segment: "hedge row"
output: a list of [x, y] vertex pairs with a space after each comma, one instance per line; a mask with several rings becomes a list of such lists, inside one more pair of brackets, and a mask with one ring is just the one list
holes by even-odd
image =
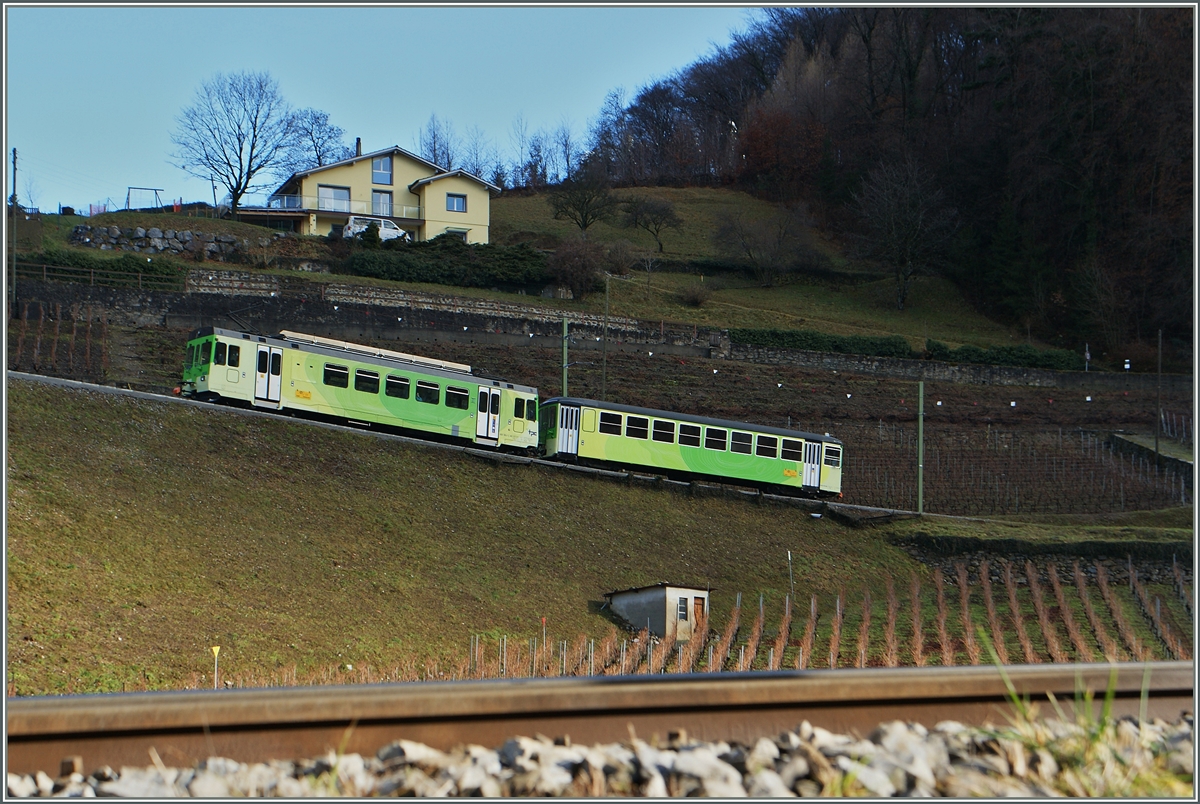
[[429, 241], [401, 244], [397, 247], [356, 251], [337, 268], [342, 273], [398, 281], [440, 284], [467, 287], [525, 287], [550, 282], [545, 255], [526, 244], [507, 246], [488, 244], [467, 244], [455, 238], [440, 237]]
[[907, 359], [927, 359], [946, 362], [1072, 371], [1084, 369], [1083, 357], [1068, 350], [1059, 349], [1039, 350], [1027, 345], [1011, 346], [994, 346], [984, 349], [970, 344], [953, 349], [938, 341], [927, 340], [925, 352], [914, 351], [906, 339], [900, 336], [875, 337], [847, 335], [835, 335], [809, 330], [729, 329], [731, 341], [744, 345]]
[[176, 278], [187, 272], [188, 264], [168, 256], [156, 255], [149, 259], [144, 254], [125, 252], [113, 257], [107, 257], [71, 249], [48, 249], [40, 252], [23, 253], [17, 256], [20, 262], [112, 272], [140, 273], [144, 275]]
[[939, 341], [927, 340], [926, 352], [929, 359], [954, 363], [965, 363], [1071, 371], [1083, 370], [1085, 366], [1083, 357], [1071, 351], [1062, 349], [1038, 350], [1028, 345], [1008, 346], [992, 346], [985, 349], [971, 345], [963, 345], [953, 350]]
[[741, 344], [774, 348], [783, 348], [909, 359], [920, 358], [921, 354], [914, 352], [906, 339], [898, 335], [878, 337], [847, 335], [832, 335], [827, 333], [809, 330], [729, 329], [731, 341]]

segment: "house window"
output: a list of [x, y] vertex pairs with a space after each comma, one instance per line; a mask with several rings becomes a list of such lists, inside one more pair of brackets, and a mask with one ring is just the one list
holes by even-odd
[[731, 441], [730, 448], [731, 452], [748, 455], [752, 453], [752, 435], [749, 433], [734, 431], [731, 436]]
[[688, 618], [688, 597], [678, 597], [677, 614], [677, 619], [681, 621], [686, 621]]
[[777, 454], [778, 439], [774, 437], [759, 434], [756, 454], [762, 457], [775, 458]]
[[467, 210], [467, 199], [466, 195], [447, 193], [447, 211], [456, 212], [461, 212], [465, 213]]
[[469, 409], [469, 402], [470, 396], [468, 390], [449, 386], [446, 393], [446, 406], [452, 408], [465, 410]]
[[705, 449], [724, 451], [726, 448], [727, 431], [719, 428], [706, 428], [705, 439]]
[[346, 187], [338, 187], [318, 185], [318, 211], [350, 212], [350, 189]]
[[343, 388], [348, 388], [349, 372], [347, 367], [330, 364], [324, 364], [323, 383], [326, 385]]
[[372, 191], [372, 214], [382, 216], [390, 217], [392, 214], [392, 193], [385, 191]]
[[674, 443], [674, 430], [675, 426], [673, 422], [659, 420], [655, 420], [653, 424], [653, 430], [652, 437], [654, 441], [666, 443]]
[[390, 156], [372, 158], [372, 183], [377, 184], [392, 185], [392, 158]]
[[416, 396], [415, 394], [416, 401], [432, 404], [438, 404], [440, 397], [440, 386], [436, 384], [421, 381], [417, 381]]
[[701, 428], [698, 426], [683, 424], [679, 424], [679, 444], [682, 446], [699, 447], [701, 439]]
[[785, 460], [798, 461], [802, 461], [803, 442], [795, 440], [783, 439], [782, 444], [782, 451], [781, 458]]
[[647, 418], [630, 416], [626, 420], [626, 437], [641, 439], [647, 439], [649, 428], [649, 422]]
[[599, 430], [602, 433], [619, 436], [621, 433], [621, 421], [622, 417], [618, 414], [601, 412]]
[[355, 375], [355, 382], [354, 386], [357, 391], [365, 392], [374, 394], [378, 393], [379, 387], [379, 373], [361, 370], [356, 370]]

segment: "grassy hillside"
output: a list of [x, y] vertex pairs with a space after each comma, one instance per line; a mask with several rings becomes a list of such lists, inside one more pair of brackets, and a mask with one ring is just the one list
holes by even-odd
[[[712, 587], [713, 627], [722, 628], [739, 591], [750, 608], [761, 593], [769, 624], [778, 621], [789, 586], [786, 551], [793, 551], [797, 599], [820, 594], [824, 613], [840, 585], [878, 589], [888, 575], [903, 585], [914, 571], [931, 595], [929, 571], [888, 540], [914, 529], [1008, 539], [1013, 525], [936, 519], [856, 531], [796, 509], [729, 499], [701, 498], [533, 467], [501, 465], [439, 449], [379, 440], [293, 422], [11, 381], [8, 387], [7, 681], [10, 695], [179, 687], [211, 668], [210, 646], [220, 644], [223, 673], [245, 679], [355, 665], [385, 668], [436, 657], [451, 663], [464, 656], [470, 634], [510, 635], [515, 644], [540, 635], [544, 615], [551, 641], [608, 633], [612, 623], [599, 609], [603, 592], [666, 580]], [[1110, 538], [1177, 538], [1191, 515], [1187, 512], [1105, 522], [1063, 518], [1021, 527], [1030, 539], [1070, 540], [1090, 527], [1111, 527]], [[822, 620], [816, 638], [828, 640], [828, 618]]]

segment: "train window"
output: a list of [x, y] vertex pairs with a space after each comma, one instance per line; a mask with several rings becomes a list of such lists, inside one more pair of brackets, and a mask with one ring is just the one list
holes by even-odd
[[652, 439], [657, 442], [670, 443], [674, 443], [674, 432], [675, 426], [674, 422], [656, 420], [653, 424], [653, 428]]
[[734, 431], [731, 435], [730, 451], [735, 453], [748, 455], [752, 453], [752, 434], [743, 432]]
[[649, 432], [649, 419], [642, 417], [628, 416], [626, 422], [626, 437], [647, 440]]
[[600, 417], [599, 432], [613, 435], [621, 435], [621, 415], [611, 413], [601, 412]]
[[265, 374], [268, 372], [269, 356], [269, 351], [260, 349], [258, 353], [257, 364], [257, 372], [260, 374]]
[[469, 402], [470, 396], [469, 392], [465, 389], [453, 387], [448, 387], [446, 394], [446, 406], [452, 408], [464, 410], [469, 409]]
[[200, 365], [207, 365], [210, 361], [211, 357], [212, 341], [207, 341], [202, 344], [201, 348]]
[[514, 418], [523, 418], [524, 416], [525, 400], [522, 398], [516, 398], [514, 401]]
[[479, 397], [477, 410], [482, 414], [487, 414], [488, 410], [488, 401], [489, 395], [487, 391], [482, 388], [479, 392]]
[[824, 455], [824, 465], [832, 467], [840, 467], [841, 448], [834, 446], [826, 445]]
[[191, 368], [194, 360], [195, 350], [195, 345], [188, 345], [185, 358], [185, 369]]
[[355, 390], [368, 393], [377, 394], [379, 390], [379, 373], [361, 370], [356, 370], [354, 386]]
[[236, 368], [240, 366], [240, 345], [230, 345], [228, 351], [228, 366]]
[[387, 375], [385, 383], [385, 395], [391, 397], [403, 399], [408, 399], [410, 392], [410, 381], [406, 378], [393, 375]]
[[777, 456], [778, 439], [771, 436], [759, 435], [758, 440], [756, 454], [761, 457], [776, 458]]
[[217, 365], [226, 365], [227, 348], [227, 344], [218, 341], [215, 346], [213, 362]]
[[789, 439], [783, 439], [782, 444], [782, 452], [781, 456], [783, 460], [802, 461], [802, 456], [803, 442]]
[[719, 428], [706, 428], [705, 439], [705, 449], [724, 451], [726, 448], [727, 431]]
[[500, 415], [500, 393], [493, 393], [491, 396], [490, 413], [494, 415]]
[[323, 383], [326, 385], [343, 388], [348, 388], [349, 372], [347, 367], [331, 364], [324, 364]]
[[701, 439], [701, 427], [684, 424], [679, 424], [679, 442], [680, 446], [700, 447]]
[[418, 381], [417, 384], [415, 397], [416, 401], [432, 404], [438, 404], [440, 399], [440, 386], [435, 384], [422, 381]]
[[528, 421], [535, 422], [537, 419], [537, 400], [535, 398], [527, 400], [526, 405], [526, 417]]
[[272, 352], [270, 360], [270, 374], [273, 376], [280, 376], [281, 372], [281, 368], [282, 356], [281, 352]]

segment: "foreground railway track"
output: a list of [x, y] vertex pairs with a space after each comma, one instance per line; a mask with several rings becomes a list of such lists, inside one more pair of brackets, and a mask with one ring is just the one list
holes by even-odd
[[[510, 737], [540, 734], [581, 743], [626, 740], [632, 732], [645, 740], [683, 729], [696, 738], [747, 743], [796, 727], [803, 720], [831, 730], [867, 734], [880, 723], [897, 719], [929, 725], [952, 719], [968, 725], [1004, 724], [1012, 709], [1005, 680], [995, 666], [939, 668], [855, 669], [677, 676], [416, 683], [356, 686], [172, 692], [8, 699], [7, 706], [7, 770], [11, 773], [55, 772], [77, 756], [83, 769], [147, 765], [153, 750], [167, 765], [188, 766], [214, 755], [246, 762], [318, 756], [332, 750], [369, 755], [392, 740], [407, 739], [445, 750], [464, 743], [498, 746]], [[1053, 715], [1046, 693], [1053, 694], [1067, 713], [1085, 690], [1094, 692], [1097, 713], [1107, 690], [1113, 694], [1113, 714], [1177, 720], [1182, 712], [1193, 712], [1194, 668], [1193, 662], [1154, 662], [1142, 664], [1016, 665], [1003, 668], [1016, 691]]]

